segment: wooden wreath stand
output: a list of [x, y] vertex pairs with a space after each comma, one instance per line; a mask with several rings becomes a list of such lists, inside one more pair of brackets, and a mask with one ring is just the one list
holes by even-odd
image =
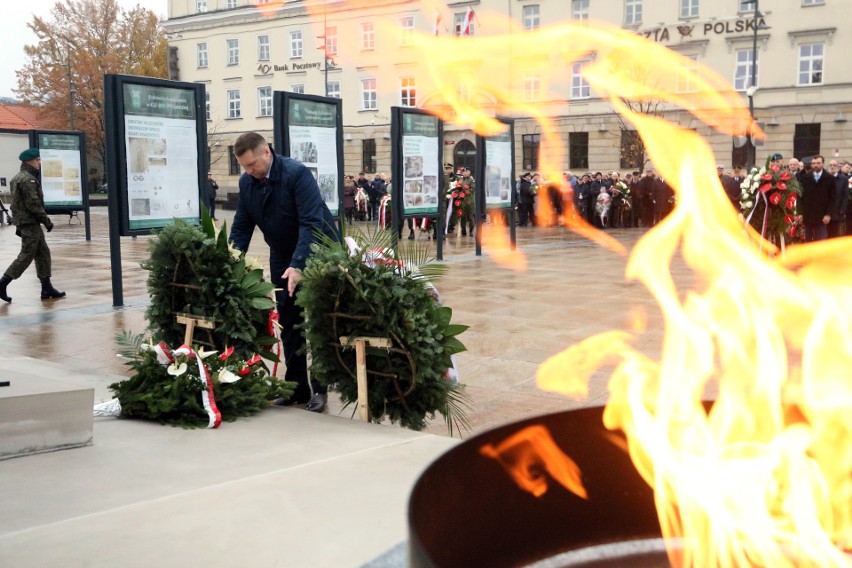
[[341, 346], [354, 346], [356, 351], [356, 365], [358, 398], [357, 405], [358, 416], [361, 421], [370, 422], [368, 398], [367, 373], [366, 360], [366, 349], [367, 345], [373, 347], [390, 348], [392, 344], [389, 338], [369, 337], [357, 337], [341, 336], [339, 339]]
[[[184, 344], [192, 348], [193, 335], [196, 327], [208, 330], [208, 335], [210, 330], [215, 329], [215, 322], [202, 317], [183, 313], [179, 313], [175, 315], [175, 319], [178, 324], [185, 325]], [[212, 346], [212, 335], [210, 338]]]

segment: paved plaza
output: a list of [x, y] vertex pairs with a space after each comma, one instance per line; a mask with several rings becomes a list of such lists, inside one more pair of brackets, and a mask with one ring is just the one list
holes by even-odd
[[[128, 420], [96, 418], [93, 447], [0, 461], [4, 513], [0, 519], [0, 559], [15, 559], [9, 566], [188, 566], [362, 566], [406, 539], [405, 508], [410, 487], [424, 466], [454, 444], [439, 416], [423, 434], [392, 426], [357, 423], [332, 394], [327, 414], [315, 415], [296, 408], [271, 408], [254, 417], [224, 424], [217, 432], [187, 430]], [[642, 284], [624, 281], [625, 258], [560, 228], [518, 228], [518, 248], [529, 264], [523, 273], [500, 267], [487, 255], [476, 257], [472, 237], [450, 236], [444, 251], [448, 273], [437, 283], [444, 303], [454, 309], [454, 321], [471, 326], [460, 338], [469, 350], [457, 356], [460, 375], [470, 399], [471, 434], [523, 418], [588, 405], [602, 405], [607, 400], [606, 375], [595, 375], [588, 400], [577, 401], [536, 389], [535, 370], [546, 358], [591, 335], [613, 329], [627, 329], [630, 308], [644, 309], [648, 324], [635, 345], [653, 358], [661, 350], [662, 324], [659, 310]], [[106, 207], [92, 208], [92, 241], [85, 241], [83, 228], [60, 216], [53, 217], [55, 228], [47, 237], [53, 256], [53, 282], [68, 298], [41, 302], [34, 266], [8, 288], [13, 304], [0, 303], [0, 375], [15, 381], [15, 369], [59, 375], [55, 378], [94, 388], [96, 403], [111, 398], [107, 385], [128, 375], [122, 360], [116, 357], [115, 335], [124, 330], [145, 331], [146, 273], [139, 265], [146, 258], [148, 237], [122, 238], [121, 248], [125, 307], [113, 308]], [[17, 254], [20, 242], [11, 227], [0, 228], [0, 262], [5, 268]], [[622, 229], [609, 232], [630, 250], [642, 233], [642, 229]], [[248, 254], [265, 259], [269, 253], [258, 233]], [[678, 264], [676, 280], [690, 278]], [[219, 217], [229, 223], [233, 213], [224, 211]]]

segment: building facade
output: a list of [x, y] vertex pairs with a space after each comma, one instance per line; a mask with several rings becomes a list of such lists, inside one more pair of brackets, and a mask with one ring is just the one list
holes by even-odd
[[[170, 0], [165, 27], [172, 55], [172, 79], [202, 83], [207, 87], [207, 113], [212, 169], [221, 183], [234, 188], [240, 170], [229, 149], [240, 133], [253, 130], [272, 137], [272, 92], [289, 91], [343, 98], [346, 173], [390, 171], [390, 107], [399, 106], [421, 107], [438, 96], [428, 68], [433, 55], [415, 47], [414, 34], [419, 33], [459, 42], [452, 48], [463, 55], [467, 41], [485, 40], [501, 33], [517, 51], [537, 33], [566, 22], [583, 25], [600, 20], [643, 36], [717, 72], [741, 93], [767, 137], [752, 148], [748, 138], [723, 135], [687, 115], [683, 110], [662, 106], [657, 113], [696, 131], [709, 142], [719, 163], [730, 167], [763, 160], [770, 151], [800, 158], [820, 153], [828, 157], [852, 158], [847, 119], [852, 113], [852, 70], [841, 55], [852, 31], [838, 22], [849, 0], [764, 0], [758, 4], [753, 0], [472, 0], [440, 5], [410, 0], [341, 1]], [[459, 84], [456, 95], [492, 114], [502, 113], [494, 87], [517, 93], [522, 103], [552, 118], [563, 147], [562, 168], [577, 171], [639, 170], [648, 159], [631, 144], [632, 133], [616, 115], [609, 100], [599, 95], [583, 76], [581, 61], [561, 65], [557, 56], [534, 62], [509, 58], [484, 86]], [[516, 170], [538, 170], [541, 129], [532, 112], [511, 112], [515, 120]], [[474, 133], [467, 125], [448, 122], [445, 127], [444, 160], [471, 166], [475, 158]], [[513, 28], [488, 25], [486, 15], [504, 18]]]

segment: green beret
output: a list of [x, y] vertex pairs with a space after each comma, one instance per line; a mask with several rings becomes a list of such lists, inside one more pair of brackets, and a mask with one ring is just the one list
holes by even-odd
[[783, 159], [783, 158], [782, 154], [778, 153], [775, 153], [770, 156], [770, 160], [773, 161], [779, 160]]
[[19, 160], [24, 161], [28, 161], [33, 160], [39, 157], [39, 148], [29, 148], [21, 152], [19, 156]]

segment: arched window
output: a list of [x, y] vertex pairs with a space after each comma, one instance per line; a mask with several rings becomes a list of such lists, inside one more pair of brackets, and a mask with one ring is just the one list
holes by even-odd
[[476, 157], [476, 148], [474, 144], [467, 140], [461, 140], [455, 147], [453, 153], [453, 162], [456, 168], [468, 168], [472, 171], [474, 170]]

